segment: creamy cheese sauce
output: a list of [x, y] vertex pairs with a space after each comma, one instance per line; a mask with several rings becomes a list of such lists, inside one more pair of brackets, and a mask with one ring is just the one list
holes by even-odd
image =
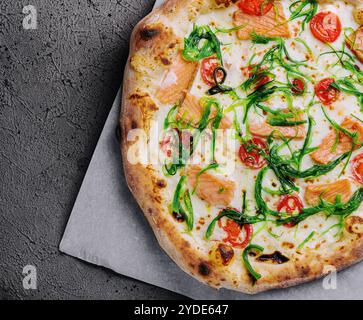
[[[339, 229], [335, 228], [323, 234], [331, 226], [337, 224], [339, 218], [333, 217], [327, 219], [325, 214], [317, 214], [307, 219], [294, 228], [278, 227], [271, 222], [262, 222], [254, 225], [254, 232], [253, 243], [259, 244], [265, 247], [266, 251], [280, 250], [285, 253], [295, 253], [298, 247], [314, 230], [315, 234], [304, 248], [315, 248], [319, 245], [335, 243], [337, 239], [336, 234]], [[228, 34], [218, 33], [218, 37], [223, 44], [222, 49], [224, 65], [228, 73], [225, 85], [235, 87], [239, 86], [246, 78], [240, 69], [246, 67], [252, 56], [256, 55], [254, 62], [258, 63], [262, 57], [273, 44], [261, 45], [252, 45], [250, 41], [242, 41], [237, 39], [235, 31]], [[305, 41], [312, 50], [313, 55], [308, 62], [308, 67], [301, 67], [300, 71], [316, 80], [334, 76], [343, 77], [349, 73], [339, 66], [331, 67], [337, 60], [334, 54], [319, 57], [320, 54], [331, 50], [327, 45], [315, 39], [307, 24], [304, 32], [300, 34], [301, 23], [298, 19], [289, 23], [289, 27], [294, 37], [298, 36]], [[247, 191], [248, 207], [251, 215], [255, 215], [254, 185], [258, 170], [251, 170], [244, 166], [236, 155], [241, 144], [235, 139], [233, 144], [228, 146], [228, 155], [223, 155], [229, 159], [228, 167], [223, 174], [223, 168], [212, 173], [233, 181], [236, 185], [236, 193], [229, 207], [242, 208], [242, 190]], [[192, 195], [195, 225], [193, 232], [184, 236], [198, 244], [201, 250], [208, 251], [213, 242], [222, 240], [227, 234], [217, 226], [210, 241], [205, 241], [204, 235], [209, 224], [218, 214], [223, 207], [211, 207], [195, 195]], [[342, 122], [344, 118], [353, 114], [361, 116], [360, 107], [355, 96], [343, 93], [328, 111], [331, 118], [338, 123]], [[226, 9], [215, 10], [210, 13], [198, 16], [196, 25], [208, 25], [214, 28], [233, 28], [232, 16], [237, 7], [233, 6]], [[342, 1], [336, 1], [332, 4], [323, 4], [319, 5], [319, 11], [330, 11], [336, 13], [340, 18], [343, 28], [351, 28], [356, 29], [358, 26], [352, 17], [352, 6]], [[321, 110], [321, 103], [311, 107], [311, 114], [316, 122], [313, 133], [312, 146], [318, 146], [330, 131], [330, 126]], [[287, 49], [295, 60], [304, 60], [306, 56], [306, 47], [292, 38], [286, 40]], [[199, 70], [189, 93], [199, 98], [204, 97], [209, 87], [203, 82]], [[314, 90], [314, 83], [308, 83], [307, 93], [300, 97], [294, 97], [293, 104], [295, 108], [304, 109], [311, 101]], [[172, 199], [182, 171], [171, 177], [166, 178], [168, 185], [164, 192], [165, 199]], [[162, 132], [164, 120], [171, 106], [165, 106], [158, 111], [152, 129]], [[344, 162], [331, 172], [316, 179], [314, 183], [335, 182], [344, 165]], [[280, 96], [276, 95], [264, 104], [274, 109], [279, 109], [286, 106], [286, 102], [282, 101]], [[226, 110], [233, 102], [230, 96], [220, 94], [215, 97]], [[308, 206], [304, 201], [305, 188], [308, 183], [300, 179], [295, 182], [300, 188], [300, 197], [304, 202], [304, 206]], [[270, 170], [264, 180], [264, 185], [271, 187], [273, 182], [279, 183]], [[284, 70], [276, 67], [275, 72], [277, 81], [286, 82], [286, 74]], [[352, 184], [354, 192], [358, 188], [351, 176], [349, 167], [339, 179], [349, 178]], [[340, 50], [344, 42], [344, 31], [332, 45], [335, 49]], [[275, 209], [278, 196], [265, 196], [271, 209]], [[302, 167], [307, 168], [314, 164], [309, 155], [305, 156]], [[302, 148], [303, 140], [291, 142], [291, 148], [296, 149]], [[192, 30], [192, 23], [188, 26], [181, 24], [186, 37]], [[260, 115], [252, 109], [248, 117], [258, 119]], [[288, 6], [291, 2], [286, 0], [288, 5], [284, 5], [285, 16], [290, 17]], [[242, 118], [242, 108], [236, 108], [238, 119]], [[224, 114], [233, 122], [233, 112]], [[185, 224], [181, 223], [179, 227], [181, 232], [186, 230]], [[353, 214], [362, 216], [362, 207]], [[200, 150], [195, 152], [194, 158], [201, 157]], [[164, 175], [160, 164], [157, 168], [159, 174]], [[221, 158], [221, 152], [217, 147], [217, 156]], [[362, 151], [354, 151], [353, 157]], [[357, 60], [356, 64], [361, 68], [363, 67]], [[205, 148], [209, 148], [210, 139]], [[240, 96], [245, 97], [241, 91]]]

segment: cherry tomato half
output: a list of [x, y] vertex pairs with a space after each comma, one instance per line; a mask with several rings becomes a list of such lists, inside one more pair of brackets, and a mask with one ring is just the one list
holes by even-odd
[[[270, 77], [268, 75], [258, 74], [266, 69], [262, 67], [258, 71], [254, 80], [254, 81], [256, 88], [258, 88], [267, 83], [270, 81]], [[242, 69], [244, 75], [249, 77], [250, 78], [252, 77], [254, 73], [253, 72], [255, 65], [251, 65]]]
[[261, 16], [262, 16], [268, 13], [273, 7], [273, 1], [267, 0], [242, 0], [237, 3], [237, 4], [239, 8], [240, 9], [245, 13], [250, 15]]
[[[214, 78], [214, 72], [217, 67], [221, 66], [220, 61], [215, 57], [214, 56], [203, 59], [201, 65], [201, 76], [203, 80], [207, 85], [211, 87], [216, 85]], [[223, 78], [223, 74], [218, 74], [218, 78]]]
[[339, 17], [335, 14], [331, 12], [320, 12], [311, 19], [310, 25], [311, 31], [315, 38], [321, 41], [330, 43], [336, 41], [340, 35], [342, 30], [342, 26]]
[[302, 95], [305, 91], [305, 84], [303, 80], [298, 78], [295, 78], [292, 82], [291, 90], [293, 94], [298, 95]]
[[363, 153], [358, 155], [351, 161], [351, 168], [354, 178], [358, 183], [363, 184]]
[[172, 150], [170, 148], [171, 140], [172, 140], [171, 136], [165, 136], [161, 142], [160, 145], [162, 150], [167, 157], [171, 157], [172, 155]]
[[253, 234], [253, 227], [251, 224], [247, 224], [243, 225], [243, 229], [245, 233], [244, 239], [241, 238], [241, 234], [242, 230], [241, 226], [239, 224], [232, 220], [228, 219], [225, 225], [222, 225], [222, 223], [220, 219], [218, 222], [219, 227], [223, 229], [227, 234], [227, 237], [222, 241], [227, 242], [230, 244], [234, 247], [240, 248], [242, 249], [246, 247], [249, 243]]
[[[278, 212], [282, 212], [286, 213], [291, 214], [297, 211], [301, 213], [303, 206], [302, 202], [298, 196], [292, 195], [288, 195], [281, 197], [277, 205], [277, 208]], [[296, 225], [292, 222], [283, 225], [287, 227], [291, 228], [295, 226]]]
[[164, 133], [163, 136], [162, 140], [160, 144], [161, 149], [166, 156], [170, 158], [177, 149], [179, 138], [179, 134], [178, 130], [174, 129], [170, 129]]
[[263, 167], [267, 162], [265, 158], [261, 155], [261, 151], [264, 150], [267, 154], [268, 152], [268, 147], [267, 142], [263, 141], [265, 140], [255, 137], [249, 141], [245, 143], [240, 147], [239, 154], [241, 161], [248, 167], [252, 169], [259, 169]]
[[329, 105], [338, 99], [340, 95], [340, 91], [330, 84], [334, 83], [334, 79], [332, 78], [327, 78], [322, 80], [315, 86], [315, 93], [321, 102], [325, 105]]
[[192, 144], [193, 140], [193, 136], [189, 130], [183, 130], [182, 132], [176, 129], [169, 129], [168, 131], [164, 133], [163, 138], [160, 143], [160, 147], [163, 152], [166, 156], [170, 158], [173, 154], [177, 154], [179, 151], [181, 142], [185, 151], [185, 152], [189, 152], [191, 149]]

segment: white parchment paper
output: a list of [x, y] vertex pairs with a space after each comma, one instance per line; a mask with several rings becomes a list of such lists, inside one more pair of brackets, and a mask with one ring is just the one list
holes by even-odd
[[[363, 263], [354, 266], [338, 274], [336, 280], [336, 289], [331, 288], [332, 281], [321, 279], [311, 283], [283, 290], [276, 290], [254, 296], [250, 296], [228, 290], [214, 290], [200, 283], [182, 271], [160, 248], [147, 222], [128, 189], [126, 185], [122, 169], [119, 147], [115, 132], [117, 127], [120, 102], [120, 92], [116, 98], [92, 159], [72, 212], [60, 245], [60, 250], [65, 253], [88, 262], [111, 269], [118, 273], [176, 292], [195, 299], [334, 299], [363, 299]], [[164, 0], [159, 0], [155, 3], [159, 4]]]

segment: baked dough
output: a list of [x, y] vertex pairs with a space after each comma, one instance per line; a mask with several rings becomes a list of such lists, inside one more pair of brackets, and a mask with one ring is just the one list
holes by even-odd
[[[334, 230], [326, 230], [336, 224], [335, 217], [327, 219], [323, 212], [300, 223], [297, 230], [279, 226], [255, 225], [253, 243], [264, 246], [263, 255], [256, 251], [248, 256], [251, 265], [262, 276], [257, 281], [252, 277], [242, 258], [243, 250], [225, 241], [223, 230], [216, 225], [216, 235], [207, 241], [205, 236], [206, 230], [219, 211], [227, 207], [229, 202], [241, 204], [242, 190], [247, 190], [247, 196], [252, 202], [254, 198], [254, 186], [258, 172], [247, 168], [237, 158], [236, 173], [215, 175], [212, 170], [201, 174], [203, 186], [218, 185], [219, 189], [198, 188], [195, 193], [196, 180], [189, 187], [195, 212], [193, 229], [186, 232], [185, 218], [180, 222], [170, 209], [174, 191], [181, 175], [187, 177], [198, 169], [187, 165], [174, 176], [164, 175], [162, 169], [163, 164], [143, 161], [145, 152], [152, 140], [150, 130], [161, 127], [169, 110], [176, 104], [189, 103], [191, 112], [198, 114], [200, 106], [189, 95], [196, 96], [207, 89], [200, 80], [200, 61], [188, 61], [183, 58], [184, 40], [191, 32], [194, 24], [207, 24], [212, 28], [235, 27], [232, 15], [240, 12], [234, 0], [168, 0], [138, 24], [132, 34], [130, 54], [125, 71], [120, 122], [122, 133], [121, 147], [124, 169], [128, 185], [150, 224], [161, 246], [180, 268], [198, 280], [214, 288], [226, 288], [252, 294], [275, 288], [284, 288], [318, 278], [331, 271], [330, 265], [339, 270], [363, 259], [362, 226], [363, 217], [361, 207], [351, 214], [339, 236], [335, 237]], [[244, 79], [240, 67], [252, 57], [251, 40], [236, 37], [236, 32], [231, 31], [222, 35], [232, 40], [232, 47], [224, 46], [221, 54], [226, 55], [225, 68], [231, 73], [240, 72], [240, 84]], [[319, 11], [330, 10], [340, 11], [340, 17], [357, 29], [353, 17], [343, 17], [354, 13], [357, 23], [362, 23], [361, 14], [362, 2], [358, 0], [348, 4], [342, 1], [319, 1]], [[353, 112], [359, 116], [359, 106], [354, 96], [345, 97], [329, 108], [329, 114], [334, 116], [337, 123], [344, 115], [349, 116]], [[353, 180], [349, 170], [338, 180], [339, 168], [313, 181], [297, 182], [303, 198], [305, 188], [310, 184], [320, 186], [347, 178], [355, 191], [360, 186]], [[313, 105], [310, 114], [323, 122], [314, 130], [314, 146], [318, 146], [328, 134], [334, 131], [321, 113], [320, 106]], [[286, 22], [287, 32], [281, 35], [289, 44], [289, 48], [298, 47], [305, 52], [304, 46], [294, 40], [299, 34], [301, 23]], [[320, 59], [314, 54], [306, 57], [316, 68], [306, 72], [312, 77], [312, 83], [323, 77], [327, 71], [318, 68], [318, 64], [324, 60], [324, 56]], [[290, 1], [275, 1], [284, 11], [278, 13], [288, 19]], [[228, 113], [228, 106], [222, 98], [225, 109], [225, 128], [229, 128], [233, 121], [233, 112]], [[329, 50], [313, 40], [310, 45], [315, 53]], [[228, 196], [217, 199], [212, 195], [223, 189], [228, 190]], [[259, 48], [259, 44], [252, 49], [262, 52], [261, 57], [272, 44]], [[270, 196], [269, 206], [273, 207], [277, 201], [275, 196]], [[313, 38], [307, 25], [305, 35]], [[312, 240], [307, 238], [312, 231], [316, 232]], [[347, 103], [351, 106], [349, 111], [344, 109]], [[354, 150], [353, 158], [360, 150]], [[301, 245], [304, 239], [311, 241]], [[307, 155], [308, 161], [314, 161]], [[295, 143], [302, 143], [301, 139]]]

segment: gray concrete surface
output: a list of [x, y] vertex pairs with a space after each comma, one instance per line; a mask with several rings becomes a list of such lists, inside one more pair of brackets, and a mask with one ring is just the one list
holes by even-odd
[[[64, 229], [97, 141], [121, 81], [124, 64], [126, 60], [131, 30], [138, 20], [151, 10], [154, 1], [140, 0], [0, 0], [0, 209], [0, 299], [168, 299], [179, 298], [176, 294], [120, 276], [110, 271], [90, 265], [59, 253], [58, 246]], [[26, 291], [22, 285], [22, 269], [28, 264], [37, 266], [38, 273], [38, 289]], [[23, 6], [33, 4], [38, 9], [38, 30], [23, 30]]]

